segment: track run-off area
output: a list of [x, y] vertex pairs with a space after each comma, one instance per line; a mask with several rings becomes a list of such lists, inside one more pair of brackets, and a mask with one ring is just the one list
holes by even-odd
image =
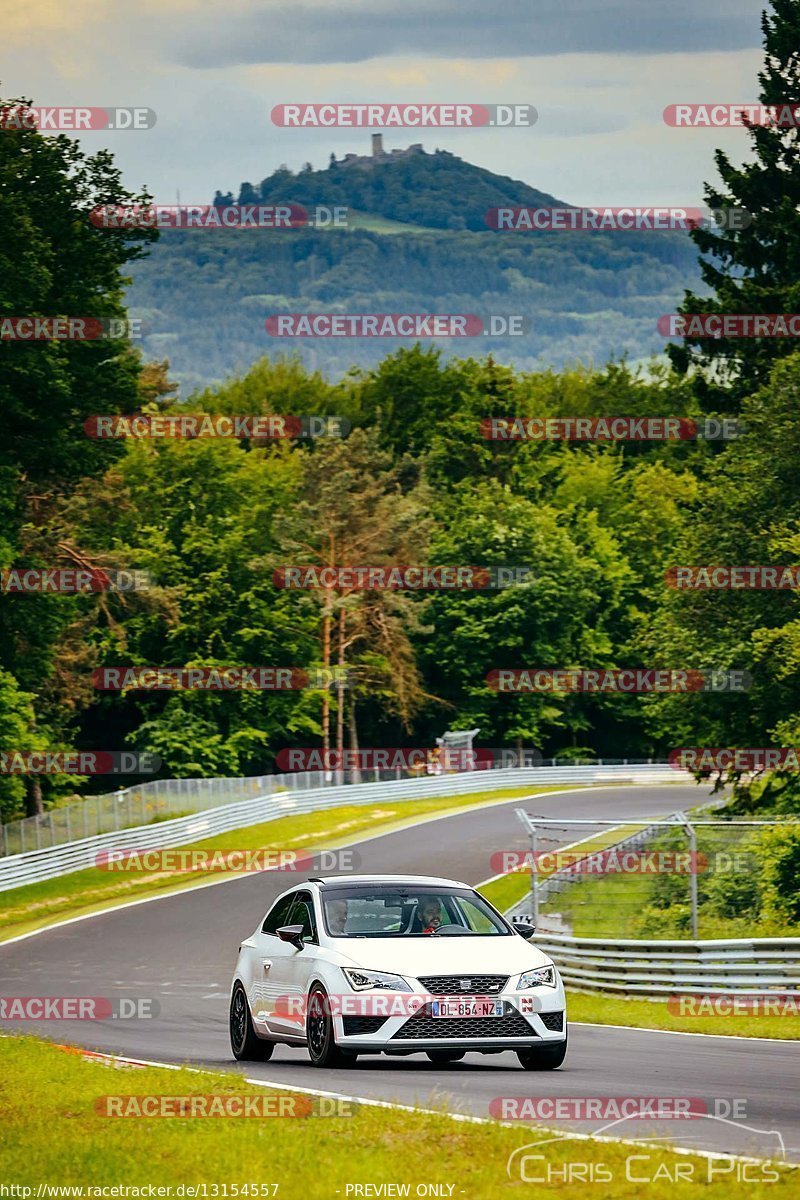
[[[564, 1066], [557, 1071], [527, 1072], [518, 1067], [516, 1054], [472, 1055], [442, 1068], [420, 1054], [407, 1057], [364, 1056], [351, 1066], [333, 1071], [312, 1068], [305, 1049], [278, 1045], [269, 1063], [235, 1064], [228, 1044], [228, 1016], [231, 976], [239, 943], [251, 933], [279, 893], [306, 876], [273, 871], [242, 875], [177, 893], [143, 900], [49, 928], [0, 945], [0, 990], [4, 996], [87, 996], [153, 998], [159, 1014], [151, 1019], [72, 1021], [4, 1022], [7, 1029], [156, 1063], [180, 1064], [244, 1072], [249, 1078], [287, 1089], [307, 1089], [365, 1100], [436, 1109], [488, 1120], [492, 1101], [504, 1096], [560, 1098], [623, 1097], [684, 1097], [745, 1102], [746, 1118], [736, 1121], [709, 1117], [691, 1120], [558, 1123], [567, 1130], [637, 1140], [667, 1139], [679, 1146], [758, 1157], [774, 1157], [800, 1163], [800, 1043], [570, 1023], [570, 1047]], [[495, 874], [489, 859], [499, 850], [527, 850], [526, 834], [514, 811], [521, 806], [544, 817], [620, 819], [663, 816], [707, 799], [697, 786], [675, 785], [581, 787], [491, 804], [352, 842], [360, 858], [359, 873], [402, 873], [445, 876], [477, 885]]]

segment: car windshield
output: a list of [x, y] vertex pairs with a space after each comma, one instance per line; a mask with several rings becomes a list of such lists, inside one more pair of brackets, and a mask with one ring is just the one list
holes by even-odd
[[510, 929], [478, 894], [469, 889], [408, 887], [339, 887], [326, 889], [322, 897], [326, 929], [330, 936], [351, 938], [382, 937], [410, 938], [417, 937], [487, 936], [510, 935]]

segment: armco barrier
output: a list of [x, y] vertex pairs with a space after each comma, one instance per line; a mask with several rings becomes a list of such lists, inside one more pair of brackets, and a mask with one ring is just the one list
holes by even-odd
[[[553, 958], [565, 984], [575, 990], [657, 998], [681, 994], [774, 996], [788, 993], [800, 1000], [800, 938], [776, 938], [697, 940], [673, 940], [588, 938], [536, 931], [534, 943]], [[566, 867], [539, 881], [536, 892], [540, 903], [559, 893], [568, 883], [587, 878]], [[671, 826], [663, 823], [648, 826], [603, 849], [619, 852], [647, 844], [655, 834]], [[530, 921], [533, 903], [530, 891], [504, 912], [508, 920]], [[574, 851], [584, 843], [593, 843], [595, 834], [569, 846]], [[707, 801], [702, 807], [716, 809], [722, 800]]]
[[163, 849], [188, 844], [204, 838], [289, 815], [320, 811], [343, 804], [366, 805], [516, 787], [554, 786], [562, 784], [673, 783], [689, 779], [664, 764], [639, 764], [630, 766], [602, 765], [563, 767], [507, 768], [387, 782], [323, 787], [299, 791], [276, 792], [167, 821], [125, 829], [25, 853], [0, 858], [0, 892], [94, 866], [100, 849]]
[[534, 943], [551, 956], [567, 986], [580, 990], [658, 997], [682, 993], [733, 994], [797, 993], [800, 1001], [800, 938], [781, 939], [777, 938], [686, 941], [585, 939], [556, 935], [536, 934]]
[[[0, 825], [0, 857], [19, 854], [181, 817], [285, 791], [303, 791], [330, 786], [399, 781], [406, 778], [424, 778], [440, 774], [437, 770], [408, 769], [399, 764], [393, 767], [372, 767], [359, 771], [329, 772], [313, 770], [244, 777], [183, 778], [146, 780], [110, 793], [89, 795], [37, 814]], [[491, 770], [514, 766], [631, 766], [653, 761], [636, 759], [586, 759], [571, 764], [557, 760], [530, 762], [520, 761], [492, 764]]]

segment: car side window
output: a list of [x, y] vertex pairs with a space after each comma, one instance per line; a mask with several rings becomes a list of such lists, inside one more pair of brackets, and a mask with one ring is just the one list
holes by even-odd
[[303, 937], [307, 941], [318, 943], [316, 922], [314, 914], [313, 899], [309, 892], [295, 893], [294, 902], [288, 923], [292, 925], [301, 925]]
[[288, 916], [296, 897], [296, 893], [292, 893], [277, 902], [266, 916], [262, 926], [262, 933], [276, 935], [277, 929], [289, 924]]

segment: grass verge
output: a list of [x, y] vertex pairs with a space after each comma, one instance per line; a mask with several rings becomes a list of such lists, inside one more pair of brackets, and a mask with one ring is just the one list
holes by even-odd
[[[457, 1122], [443, 1114], [418, 1114], [360, 1105], [350, 1116], [288, 1118], [110, 1117], [97, 1114], [106, 1097], [194, 1097], [224, 1096], [229, 1104], [239, 1095], [274, 1101], [281, 1093], [259, 1088], [240, 1076], [149, 1068], [117, 1070], [28, 1037], [11, 1037], [1, 1041], [0, 1118], [5, 1136], [0, 1143], [0, 1178], [36, 1196], [39, 1184], [82, 1189], [72, 1195], [92, 1196], [91, 1188], [115, 1186], [170, 1188], [161, 1195], [192, 1197], [278, 1196], [278, 1200], [327, 1200], [336, 1196], [425, 1195], [482, 1198], [531, 1194], [519, 1178], [509, 1179], [505, 1166], [513, 1151], [552, 1136], [538, 1127]], [[754, 1198], [796, 1195], [798, 1172], [781, 1166], [750, 1165], [746, 1182], [733, 1183], [743, 1164], [673, 1154], [667, 1149], [566, 1139], [531, 1149], [545, 1158], [527, 1163], [527, 1183], [550, 1172], [557, 1195], [573, 1200], [586, 1197], [587, 1169], [605, 1185], [599, 1194], [640, 1200], [643, 1179], [649, 1180], [649, 1200], [696, 1196], [699, 1183], [707, 1200], [733, 1195]], [[378, 1190], [382, 1183], [403, 1189]], [[296, 1103], [305, 1107], [308, 1101], [299, 1095]], [[320, 1086], [333, 1087], [327, 1076]]]
[[669, 1011], [666, 1000], [651, 1000], [640, 998], [630, 998], [602, 993], [587, 993], [568, 991], [568, 1015], [570, 1021], [635, 1027], [684, 1032], [759, 1038], [800, 1039], [800, 1016], [754, 1015], [717, 1015], [683, 1016]]
[[[489, 803], [560, 790], [564, 788], [527, 788], [487, 791], [458, 796], [385, 803], [372, 808], [361, 805], [346, 805], [315, 813], [288, 816], [201, 840], [179, 848], [185, 850], [267, 850], [332, 849], [373, 833], [385, 833], [427, 816], [440, 816]], [[0, 893], [0, 941], [44, 926], [55, 919], [86, 915], [144, 896], [182, 890], [225, 875], [225, 871], [153, 872], [118, 873], [99, 868], [90, 868], [59, 877]], [[120, 832], [120, 849], [125, 847], [125, 831]]]

